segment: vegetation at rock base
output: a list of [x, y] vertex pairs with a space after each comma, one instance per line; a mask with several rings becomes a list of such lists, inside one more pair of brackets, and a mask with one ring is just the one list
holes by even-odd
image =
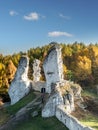
[[28, 130], [29, 127], [29, 130], [52, 130], [50, 129], [57, 130], [68, 130], [65, 126], [56, 119], [56, 117], [49, 118], [45, 119], [47, 118], [41, 118], [43, 117], [39, 116], [34, 118], [30, 120], [29, 120], [26, 122], [19, 124], [19, 126], [18, 126], [13, 130]]
[[[47, 130], [45, 129], [49, 130], [53, 129], [54, 130], [68, 130], [63, 124], [56, 119], [56, 117], [48, 118], [43, 118], [41, 117], [41, 113], [39, 113], [39, 115], [35, 117], [29, 116], [27, 119], [19, 121], [16, 125], [9, 125], [7, 126], [7, 130], [14, 130], [12, 129], [17, 130]], [[39, 96], [37, 92], [36, 93], [32, 92], [30, 93], [25, 97], [22, 99], [17, 103], [13, 105], [7, 107], [0, 110], [0, 125], [5, 123], [6, 121], [10, 120], [11, 115], [12, 117], [22, 108], [33, 100], [37, 97], [37, 95]], [[5, 127], [4, 129], [6, 129]]]
[[[73, 115], [79, 119], [84, 125], [90, 126], [96, 130], [98, 130], [98, 114], [97, 116], [98, 112], [98, 99], [96, 94], [90, 90], [87, 90], [82, 92], [82, 96], [86, 102], [87, 103], [88, 103], [88, 107], [90, 105], [92, 105], [92, 108], [90, 107], [92, 109], [84, 111], [82, 108], [82, 110], [76, 107], [76, 111]], [[26, 120], [21, 121], [18, 125], [15, 125], [14, 130], [33, 130], [31, 129], [38, 130], [43, 130], [48, 129], [46, 130], [51, 130], [51, 127], [54, 130], [67, 130], [67, 128], [54, 117], [50, 118], [42, 118], [40, 114], [36, 117], [31, 117], [31, 116]], [[27, 96], [22, 99], [17, 103], [11, 106], [5, 107], [7, 108], [0, 109], [0, 125], [4, 123], [9, 120], [9, 119], [11, 116], [16, 114], [18, 110], [20, 110], [22, 108], [34, 99], [36, 98], [36, 93], [32, 92], [27, 95]], [[93, 103], [95, 102], [89, 102], [90, 101], [96, 101], [97, 103], [95, 111], [97, 112], [93, 111], [93, 107], [95, 108], [94, 104]], [[9, 128], [9, 130], [13, 130], [11, 129]]]
[[85, 103], [87, 107], [86, 106], [85, 110], [82, 109], [77, 106], [75, 106], [75, 110], [76, 111], [72, 112], [72, 115], [78, 119], [83, 125], [88, 126], [94, 128], [94, 130], [98, 130], [98, 95], [93, 91], [95, 90], [88, 89], [86, 91], [85, 89], [82, 93], [82, 96]]
[[35, 98], [35, 94], [32, 92], [31, 91], [28, 95], [15, 104], [8, 107], [7, 108], [8, 113], [12, 115], [14, 114], [20, 109], [26, 105]]
[[28, 95], [15, 104], [7, 107], [6, 108], [2, 108], [2, 107], [1, 105], [0, 112], [0, 125], [6, 122], [10, 116], [11, 115], [13, 115], [19, 110], [33, 100], [36, 96], [34, 93], [35, 92], [30, 92]]

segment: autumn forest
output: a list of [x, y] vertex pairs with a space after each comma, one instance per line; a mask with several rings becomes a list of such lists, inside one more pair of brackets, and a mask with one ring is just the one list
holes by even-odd
[[[64, 77], [66, 80], [70, 80], [80, 84], [81, 85], [83, 89], [92, 89], [96, 91], [98, 83], [98, 44], [91, 44], [87, 45], [83, 43], [80, 43], [76, 42], [72, 44], [64, 44], [62, 43], [60, 44], [62, 48], [63, 67], [64, 71]], [[45, 57], [47, 54], [47, 52], [52, 45], [58, 43], [53, 42], [49, 44], [41, 47], [31, 48], [26, 52], [20, 52], [16, 54], [3, 56], [4, 55], [0, 54], [0, 96], [3, 97], [3, 100], [8, 100], [8, 96], [7, 92], [10, 84], [14, 77], [14, 75], [17, 69], [19, 60], [22, 55], [27, 55], [29, 58], [29, 69], [28, 76], [32, 81], [33, 79], [33, 61], [35, 58], [40, 60], [41, 62], [41, 68]], [[43, 67], [42, 70], [41, 74], [42, 74], [41, 80], [45, 80], [44, 74], [43, 71]]]

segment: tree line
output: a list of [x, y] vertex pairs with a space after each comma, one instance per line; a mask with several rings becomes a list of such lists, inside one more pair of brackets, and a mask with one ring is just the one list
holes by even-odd
[[[70, 80], [79, 83], [81, 86], [86, 88], [91, 87], [95, 89], [97, 84], [98, 84], [98, 44], [91, 44], [87, 45], [83, 43], [74, 42], [76, 43], [68, 44], [64, 43], [60, 43], [60, 45], [62, 48], [63, 70], [64, 68], [64, 77], [66, 80]], [[33, 77], [33, 63], [34, 59], [39, 59], [41, 62], [41, 66], [42, 68], [43, 61], [49, 49], [53, 44], [58, 44], [54, 42], [53, 42], [49, 44], [41, 47], [31, 48], [26, 52], [28, 53], [22, 52], [16, 53], [12, 55], [2, 56], [4, 55], [0, 54], [0, 95], [6, 95], [10, 84], [14, 77], [14, 75], [17, 69], [20, 58], [23, 55], [27, 55], [29, 58], [29, 69], [28, 76], [32, 81]], [[41, 74], [42, 74], [41, 80], [45, 80], [44, 72], [43, 71], [43, 67], [42, 70]]]

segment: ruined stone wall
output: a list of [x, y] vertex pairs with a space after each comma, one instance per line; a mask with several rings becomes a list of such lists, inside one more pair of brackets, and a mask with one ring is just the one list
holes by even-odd
[[36, 91], [41, 92], [42, 87], [43, 88], [46, 88], [46, 82], [42, 81], [34, 82], [33, 80], [31, 83], [32, 89]]
[[66, 112], [66, 108], [65, 110], [64, 106], [60, 105], [61, 106], [57, 106], [56, 111], [56, 115], [57, 119], [63, 123], [69, 130], [94, 130], [92, 128], [88, 127], [87, 127], [83, 125], [74, 117]]
[[63, 71], [62, 60], [61, 53], [61, 49], [59, 45], [56, 45], [51, 48], [50, 49], [47, 56], [46, 57], [43, 64], [44, 71], [46, 79], [47, 87], [46, 86], [46, 91], [47, 93], [51, 93], [51, 84], [54, 83], [59, 82], [63, 80]]
[[24, 56], [22, 57], [21, 57], [18, 67], [18, 69], [17, 70], [14, 78], [13, 81], [12, 81], [10, 86], [8, 92], [9, 95], [11, 100], [11, 104], [15, 104], [17, 102], [26, 95], [28, 94], [31, 88], [30, 80], [28, 78], [28, 73], [29, 61], [28, 57]]
[[55, 115], [56, 111], [56, 107], [61, 104], [63, 105], [64, 103], [63, 104], [63, 99], [62, 94], [61, 96], [59, 92], [56, 92], [52, 94], [51, 95], [45, 105], [42, 110], [42, 117], [51, 117]]

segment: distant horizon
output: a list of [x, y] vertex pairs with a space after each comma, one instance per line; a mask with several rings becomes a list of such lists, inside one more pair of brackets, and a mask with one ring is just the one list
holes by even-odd
[[40, 47], [40, 48], [50, 44], [50, 43], [55, 42], [59, 44], [66, 44], [66, 45], [70, 44], [70, 45], [75, 43], [75, 42], [79, 43], [83, 43], [85, 46], [89, 46], [91, 44], [96, 45], [94, 44], [98, 44], [98, 42], [94, 43], [91, 42], [89, 43], [80, 42], [76, 41], [69, 43], [65, 42], [67, 43], [61, 42], [52, 41], [46, 44], [43, 44], [42, 46], [42, 44], [38, 46], [34, 46], [27, 48], [29, 49], [23, 50], [12, 51], [12, 53], [0, 53], [1, 54], [4, 56], [16, 54], [21, 52], [26, 53], [27, 53], [27, 51], [31, 49], [32, 47], [32, 49], [35, 48]]
[[74, 43], [75, 41], [80, 42], [87, 44], [94, 43], [92, 44], [98, 43], [98, 28], [97, 30], [98, 24], [98, 0], [68, 0], [52, 0], [54, 1], [48, 0], [31, 0], [27, 1], [21, 0], [11, 0], [7, 1], [1, 0], [0, 3], [0, 18], [1, 16], [0, 23], [0, 53], [4, 55], [11, 55], [15, 53], [17, 53], [21, 51], [26, 51], [30, 48], [47, 45], [48, 44], [53, 41], [55, 41], [59, 43]]

